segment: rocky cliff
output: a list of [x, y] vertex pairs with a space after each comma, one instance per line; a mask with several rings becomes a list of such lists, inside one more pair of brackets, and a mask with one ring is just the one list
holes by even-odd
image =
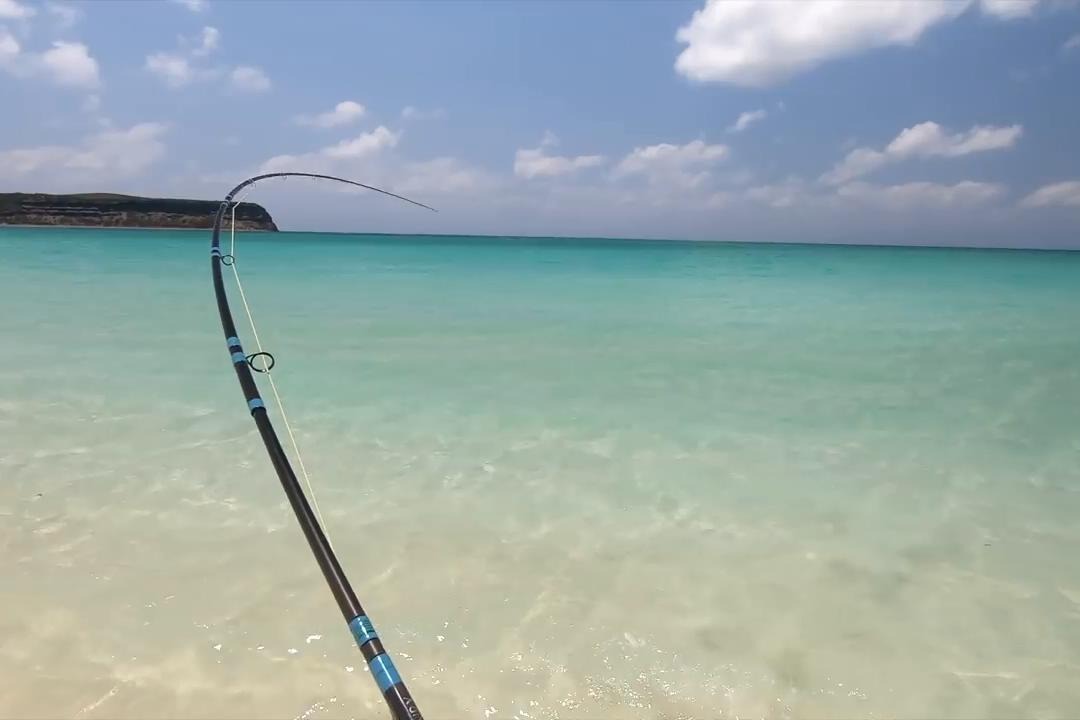
[[[78, 194], [56, 195], [32, 193], [0, 193], [0, 224], [168, 228], [210, 228], [221, 201], [154, 198], [113, 194]], [[243, 202], [236, 209], [236, 225], [237, 229], [278, 231], [276, 225], [268, 212], [258, 204]]]

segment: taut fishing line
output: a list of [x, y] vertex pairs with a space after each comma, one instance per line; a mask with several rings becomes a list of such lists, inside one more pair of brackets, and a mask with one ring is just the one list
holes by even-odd
[[[276, 362], [274, 356], [264, 350], [256, 326], [238, 271], [235, 235], [235, 219], [236, 209], [240, 202], [234, 198], [231, 210], [229, 262], [225, 263], [231, 268], [242, 303], [258, 352], [247, 356], [247, 361], [251, 369], [265, 374], [270, 384], [276, 407], [287, 432], [307, 493], [323, 531], [332, 548], [333, 543], [328, 526], [323, 516], [292, 427], [289, 421], [272, 372]], [[255, 364], [256, 358], [261, 358], [261, 367]]]

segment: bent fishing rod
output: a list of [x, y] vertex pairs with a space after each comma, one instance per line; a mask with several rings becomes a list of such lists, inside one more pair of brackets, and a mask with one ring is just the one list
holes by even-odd
[[[328, 175], [297, 172], [280, 172], [263, 174], [247, 179], [232, 189], [222, 202], [216, 214], [212, 231], [211, 266], [215, 294], [227, 348], [250, 413], [256, 425], [276, 473], [318, 565], [368, 665], [372, 675], [395, 720], [423, 720], [421, 713], [394, 665], [347, 578], [303, 490], [274, 429], [252, 372], [268, 373], [274, 363], [272, 356], [260, 347], [258, 353], [244, 354], [230, 309], [223, 279], [222, 267], [235, 264], [234, 255], [223, 253], [220, 246], [221, 227], [227, 212], [232, 211], [235, 232], [235, 199], [240, 192], [259, 181], [271, 178], [302, 177], [348, 184], [393, 197], [429, 210], [434, 209], [410, 199], [366, 184]], [[240, 287], [241, 297], [247, 312], [247, 302]]]

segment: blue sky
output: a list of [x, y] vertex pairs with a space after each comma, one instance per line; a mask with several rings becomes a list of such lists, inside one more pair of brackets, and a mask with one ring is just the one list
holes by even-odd
[[1080, 247], [1080, 3], [1070, 0], [830, 0], [691, 2], [238, 2], [185, 0], [73, 3], [0, 0], [0, 190], [123, 192], [217, 198], [243, 177], [271, 168], [333, 172], [413, 196], [440, 209], [433, 215], [391, 201], [293, 182], [261, 185], [248, 198], [265, 204], [285, 229], [655, 237], [725, 240], [815, 241]]

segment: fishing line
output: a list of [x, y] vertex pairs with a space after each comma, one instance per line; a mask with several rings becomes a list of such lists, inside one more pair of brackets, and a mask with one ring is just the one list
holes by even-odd
[[[240, 277], [236, 261], [235, 220], [236, 209], [240, 202], [232, 203], [231, 213], [229, 262], [242, 302], [245, 313], [259, 352], [246, 357], [251, 368], [266, 375], [271, 387], [277, 410], [287, 431], [309, 497], [319, 522], [332, 548], [332, 538], [321, 510], [292, 427], [289, 421], [272, 372], [275, 362], [272, 355], [264, 350], [247, 299]], [[268, 357], [262, 369], [254, 366], [254, 359], [259, 356]]]
[[[263, 349], [235, 263], [235, 213], [238, 194], [258, 182], [270, 178], [304, 177], [356, 186], [431, 210], [427, 205], [376, 187], [330, 175], [296, 172], [265, 173], [248, 179], [233, 188], [220, 204], [214, 220], [211, 242], [211, 267], [214, 290], [227, 349], [250, 414], [258, 430], [270, 460], [311, 551], [391, 713], [395, 720], [423, 720], [422, 715], [348, 580], [328, 539], [293, 432], [271, 372], [275, 363], [272, 355]], [[275, 431], [252, 371], [267, 375], [283, 422], [287, 429], [308, 490], [305, 494]], [[230, 308], [221, 266], [231, 266], [258, 352], [245, 355]], [[229, 255], [221, 251], [221, 231], [226, 212], [232, 212]], [[376, 547], [385, 542], [383, 537], [372, 537], [367, 540]], [[260, 358], [261, 368], [255, 364]]]

